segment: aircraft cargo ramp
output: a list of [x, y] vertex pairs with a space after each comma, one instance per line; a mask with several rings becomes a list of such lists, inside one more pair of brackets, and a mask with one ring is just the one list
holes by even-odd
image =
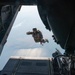
[[2, 71], [0, 75], [53, 75], [53, 70], [52, 63], [50, 58], [30, 58], [22, 57], [18, 58], [17, 57], [13, 58], [10, 58], [9, 60]]

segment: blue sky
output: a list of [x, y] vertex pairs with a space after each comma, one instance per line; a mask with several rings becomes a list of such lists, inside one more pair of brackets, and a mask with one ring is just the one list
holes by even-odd
[[[22, 6], [21, 10], [19, 12], [12, 28], [7, 40], [7, 42], [4, 47], [4, 48], [0, 57], [0, 70], [2, 70], [4, 66], [7, 62], [11, 56], [16, 56], [23, 57], [21, 56], [26, 57], [52, 57], [52, 53], [56, 51], [55, 48], [59, 49], [63, 54], [64, 50], [62, 49], [61, 48], [61, 47], [54, 42], [52, 36], [52, 32], [51, 32], [45, 28], [45, 27], [40, 18], [38, 13], [36, 5], [35, 7], [33, 6]], [[43, 36], [46, 40], [46, 37], [49, 41], [49, 43], [45, 43], [42, 47], [42, 45], [39, 44], [41, 43], [35, 43], [31, 35], [26, 35], [26, 32], [31, 31], [32, 31], [32, 28], [36, 28], [35, 27], [43, 33]]]

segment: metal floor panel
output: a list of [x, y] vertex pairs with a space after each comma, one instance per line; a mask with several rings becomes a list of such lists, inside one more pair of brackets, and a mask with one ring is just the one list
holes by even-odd
[[52, 66], [51, 62], [49, 58], [47, 59], [22, 59], [18, 58], [20, 59], [13, 59], [15, 58], [11, 59], [13, 58], [9, 59], [9, 60], [5, 66], [1, 73], [1, 75], [52, 75]]

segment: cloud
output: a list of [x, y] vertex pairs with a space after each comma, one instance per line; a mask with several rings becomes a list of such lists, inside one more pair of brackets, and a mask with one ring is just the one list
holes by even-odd
[[41, 57], [42, 55], [43, 49], [41, 48], [36, 48], [32, 49], [21, 49], [16, 51], [14, 56], [19, 56], [32, 57]]
[[13, 26], [12, 28], [16, 28], [21, 27], [23, 22], [22, 22], [18, 24]]

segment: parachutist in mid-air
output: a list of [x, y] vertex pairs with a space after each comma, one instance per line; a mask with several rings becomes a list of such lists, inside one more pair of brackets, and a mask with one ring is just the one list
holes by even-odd
[[31, 33], [30, 31], [25, 34], [29, 35], [33, 35], [31, 36], [33, 37], [35, 42], [41, 42], [39, 43], [43, 45], [43, 43], [49, 42], [48, 39], [43, 39], [43, 35], [42, 35], [41, 31], [37, 30], [37, 28], [33, 28], [33, 31]]

